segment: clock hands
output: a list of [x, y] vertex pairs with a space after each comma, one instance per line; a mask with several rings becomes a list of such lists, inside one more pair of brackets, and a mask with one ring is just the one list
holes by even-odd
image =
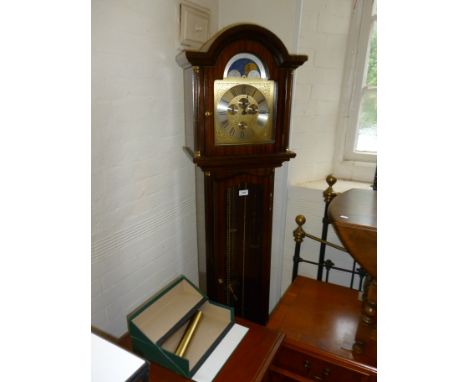
[[239, 130], [240, 128], [242, 132], [244, 130], [247, 129], [248, 125], [246, 122], [242, 121], [238, 123]]
[[[248, 96], [246, 94], [246, 96], [239, 99], [238, 104], [239, 106], [242, 110], [242, 115], [251, 114], [256, 114], [258, 111], [258, 105], [255, 103], [250, 103]], [[232, 113], [230, 114], [235, 114], [237, 111], [237, 107], [234, 105], [229, 105], [228, 110]], [[234, 113], [234, 109], [236, 109], [235, 111]]]
[[245, 115], [247, 113], [246, 110], [246, 109], [249, 105], [249, 101], [247, 97], [247, 96], [240, 98], [238, 102], [239, 105], [242, 110], [242, 114]]
[[233, 104], [232, 104], [228, 106], [227, 109], [230, 114], [233, 115], [237, 113], [238, 109], [237, 105]]
[[257, 114], [258, 110], [258, 105], [254, 104], [250, 104], [247, 108], [247, 113], [250, 114]]
[[216, 144], [235, 144], [264, 143], [269, 142], [272, 130], [272, 121], [270, 112], [274, 87], [274, 82], [259, 82], [260, 89], [255, 84], [240, 83], [232, 85], [231, 81], [217, 80], [215, 83], [215, 104], [217, 109], [215, 123], [216, 134], [215, 137]]
[[[254, 115], [258, 113], [258, 106], [255, 102], [255, 100], [251, 101], [249, 100], [249, 96], [246, 94], [236, 97], [238, 101], [235, 101], [227, 106], [227, 111], [230, 115], [235, 116], [238, 112], [240, 108], [241, 111], [241, 115]], [[243, 118], [240, 121], [238, 116], [236, 124], [239, 130], [239, 134], [240, 138], [244, 138], [246, 135], [246, 130], [248, 129], [249, 125], [248, 121]], [[229, 131], [229, 135], [233, 136], [235, 134], [235, 130], [232, 126]], [[227, 120], [225, 120], [226, 124], [223, 123], [224, 128], [228, 126]]]

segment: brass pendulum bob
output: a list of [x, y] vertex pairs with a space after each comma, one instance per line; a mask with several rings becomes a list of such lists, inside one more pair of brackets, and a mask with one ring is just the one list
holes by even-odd
[[202, 311], [197, 311], [192, 317], [175, 351], [175, 355], [183, 358], [185, 354], [189, 345], [198, 326], [200, 322], [202, 315]]

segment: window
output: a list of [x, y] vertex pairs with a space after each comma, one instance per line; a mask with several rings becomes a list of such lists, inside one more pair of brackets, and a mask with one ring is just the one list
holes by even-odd
[[376, 24], [374, 21], [369, 40], [366, 70], [361, 93], [360, 105], [358, 117], [356, 138], [354, 144], [354, 151], [361, 153], [377, 153], [377, 63], [377, 37]]
[[377, 154], [377, 29], [376, 0], [356, 0], [354, 6], [350, 29], [347, 60], [341, 104], [341, 116], [339, 128], [341, 144], [338, 161], [343, 165], [352, 162], [354, 166], [358, 162], [375, 163]]

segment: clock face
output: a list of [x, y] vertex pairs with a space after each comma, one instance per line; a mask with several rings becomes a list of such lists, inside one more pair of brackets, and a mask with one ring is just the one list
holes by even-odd
[[251, 144], [274, 143], [274, 137], [273, 125], [274, 115], [275, 87], [275, 81], [258, 79], [254, 77], [243, 78], [216, 80], [214, 84], [215, 106], [215, 145], [228, 145]]

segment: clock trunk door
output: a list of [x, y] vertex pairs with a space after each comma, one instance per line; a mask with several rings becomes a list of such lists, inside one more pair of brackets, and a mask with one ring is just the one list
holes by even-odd
[[262, 176], [254, 175], [236, 175], [232, 177], [214, 181], [215, 204], [214, 209], [214, 249], [212, 262], [214, 279], [208, 284], [208, 293], [210, 297], [221, 303], [229, 305], [235, 308], [235, 315], [260, 323], [266, 323], [268, 318], [271, 232], [271, 209], [273, 193], [273, 170]]

